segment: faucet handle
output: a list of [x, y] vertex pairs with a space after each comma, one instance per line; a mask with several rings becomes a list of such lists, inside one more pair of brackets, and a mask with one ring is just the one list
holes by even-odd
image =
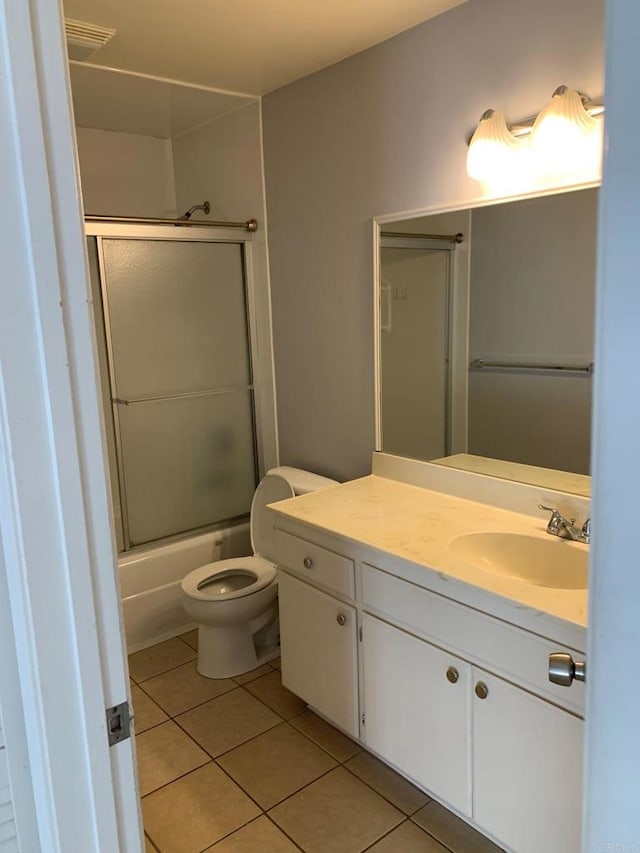
[[[549, 507], [539, 504], [538, 507], [543, 510], [548, 511], [552, 513], [552, 517], [550, 523], [564, 518], [563, 517], [560, 512], [555, 508]], [[575, 524], [576, 519], [574, 518], [569, 519], [571, 524]]]
[[587, 518], [584, 523], [581, 530], [584, 542], [588, 544], [590, 543], [591, 535], [591, 518]]
[[550, 512], [551, 516], [547, 525], [547, 532], [558, 535], [564, 521], [563, 517], [559, 511], [555, 508], [539, 504], [537, 508]]

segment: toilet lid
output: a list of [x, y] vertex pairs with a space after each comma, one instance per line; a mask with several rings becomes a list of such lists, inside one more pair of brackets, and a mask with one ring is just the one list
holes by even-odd
[[267, 474], [262, 480], [256, 489], [252, 502], [250, 528], [251, 542], [254, 554], [275, 563], [275, 537], [274, 516], [266, 508], [268, 504], [294, 497], [295, 493], [293, 488], [284, 477], [274, 474]]

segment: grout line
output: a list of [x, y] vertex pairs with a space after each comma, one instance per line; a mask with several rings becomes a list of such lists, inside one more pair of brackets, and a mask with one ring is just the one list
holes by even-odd
[[[147, 697], [157, 705], [163, 713], [168, 715], [169, 719], [174, 720], [179, 716], [190, 712], [204, 705], [230, 693], [237, 689], [240, 685], [235, 684], [228, 689], [209, 698], [175, 714], [172, 714], [168, 711], [150, 694], [139, 685]], [[135, 714], [135, 706], [134, 708], [134, 716]]]
[[[415, 811], [410, 814], [408, 814], [399, 806], [364, 779], [359, 776], [343, 763], [341, 766], [355, 778], [366, 786], [396, 809], [405, 819], [409, 819], [421, 809], [426, 806], [431, 802], [433, 802], [432, 798], [428, 795], [421, 791], [422, 794], [428, 798], [427, 802], [418, 807]], [[397, 774], [404, 781], [413, 787], [417, 787], [398, 774]], [[396, 771], [386, 765], [384, 766], [392, 772], [396, 774]], [[377, 758], [366, 750], [362, 751], [375, 758]], [[353, 759], [358, 756], [352, 756]]]
[[[182, 725], [178, 718], [171, 718], [172, 723], [173, 722], [198, 745], [206, 754], [210, 756], [213, 761], [220, 757], [227, 754], [233, 750], [255, 739], [270, 730], [287, 721], [276, 714], [279, 721], [260, 732], [251, 736], [245, 740], [240, 742], [227, 750], [214, 756], [201, 744], [197, 740], [194, 736], [189, 733]], [[229, 694], [222, 694], [223, 696]], [[216, 701], [215, 700], [208, 700], [210, 701]], [[240, 686], [238, 689], [242, 689]], [[220, 696], [215, 698], [221, 698]], [[188, 711], [183, 713], [189, 713]], [[230, 693], [234, 691], [229, 691]]]
[[305, 853], [304, 849], [280, 826], [265, 812], [264, 815], [267, 820], [279, 831], [299, 850]]
[[[216, 764], [219, 758], [223, 758], [235, 749], [240, 749], [241, 746], [245, 746], [252, 741], [257, 739], [268, 732], [271, 732], [287, 722], [286, 720], [280, 720], [280, 722], [273, 725], [261, 732], [246, 739], [215, 756], [212, 757]], [[220, 769], [224, 770], [224, 766]]]
[[153, 851], [157, 851], [157, 853], [160, 853], [159, 847], [153, 842], [153, 840], [146, 830], [144, 830], [144, 839], [151, 847]]
[[[160, 672], [154, 674], [138, 681], [134, 680], [130, 673], [130, 676], [138, 686], [142, 686], [145, 682], [164, 675], [170, 672], [186, 665], [194, 662], [197, 658], [197, 653], [196, 656], [179, 664], [172, 666], [167, 669]], [[186, 644], [187, 649], [188, 648], [193, 652], [194, 650]]]
[[260, 812], [262, 813], [252, 818], [236, 828], [227, 833], [215, 841], [210, 845], [208, 845], [198, 852], [201, 853], [207, 853], [215, 848], [215, 846], [231, 836], [235, 833], [245, 828], [256, 821], [261, 817], [264, 816], [264, 812]]
[[209, 760], [198, 766], [163, 784], [139, 797], [141, 802], [147, 798], [161, 790], [168, 787], [172, 784], [209, 765], [215, 763], [209, 756]]
[[406, 817], [405, 820], [394, 826], [382, 835], [377, 838], [369, 845], [360, 852], [365, 853], [370, 850], [377, 844], [389, 836], [407, 822], [409, 821]]
[[[425, 832], [428, 836], [432, 838], [445, 849], [449, 853], [465, 853], [461, 850], [456, 850], [450, 847], [423, 826], [413, 819], [415, 815], [409, 818], [413, 823]], [[458, 817], [451, 812], [450, 812], [454, 817]], [[438, 801], [432, 800], [430, 802], [436, 802]]]

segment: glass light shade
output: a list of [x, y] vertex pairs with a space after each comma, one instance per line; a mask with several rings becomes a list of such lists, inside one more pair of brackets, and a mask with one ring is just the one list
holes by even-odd
[[577, 92], [561, 86], [554, 94], [551, 100], [539, 114], [536, 119], [531, 133], [531, 146], [539, 172], [559, 177], [572, 176], [590, 176], [598, 173], [601, 153], [601, 124], [586, 111], [581, 97]]
[[496, 183], [506, 178], [510, 178], [517, 169], [522, 146], [509, 130], [504, 117], [502, 113], [489, 110], [483, 115], [471, 139], [467, 156], [467, 172], [470, 177], [486, 183]]

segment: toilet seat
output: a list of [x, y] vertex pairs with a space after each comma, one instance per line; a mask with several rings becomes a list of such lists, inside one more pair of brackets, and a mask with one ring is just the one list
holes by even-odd
[[[190, 598], [201, 601], [225, 601], [240, 598], [257, 592], [272, 583], [276, 577], [276, 568], [274, 564], [258, 556], [253, 556], [216, 561], [202, 566], [192, 571], [183, 579], [181, 586], [184, 593]], [[215, 581], [223, 582], [225, 578], [235, 579], [248, 576], [254, 578], [253, 582], [221, 592]]]

